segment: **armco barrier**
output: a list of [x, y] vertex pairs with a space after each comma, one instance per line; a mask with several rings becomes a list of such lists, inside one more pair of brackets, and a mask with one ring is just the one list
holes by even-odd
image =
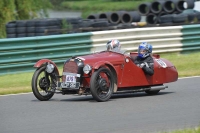
[[175, 26], [161, 27], [141, 28], [118, 30], [104, 31], [84, 33], [73, 34], [57, 35], [48, 36], [30, 37], [25, 38], [5, 39], [0, 39], [0, 75], [34, 70], [33, 66], [39, 59], [46, 58], [50, 59], [57, 64], [61, 64], [68, 58], [72, 56], [90, 54], [96, 51], [100, 51], [106, 49], [105, 45], [108, 40], [113, 39], [117, 39], [121, 42], [122, 48], [128, 51], [136, 51], [138, 46], [141, 42], [146, 41], [152, 44], [154, 49], [153, 50], [154, 53], [173, 52], [179, 52], [187, 50], [195, 50], [200, 49], [200, 25]]
[[59, 64], [63, 63], [66, 58], [77, 55], [81, 55], [88, 54], [92, 45], [90, 39], [91, 33], [83, 33], [79, 34], [59, 35], [50, 36], [38, 37], [17, 38], [15, 39], [0, 39], [0, 74], [6, 74], [18, 72], [23, 72], [33, 70], [33, 67], [34, 63], [43, 58], [48, 58], [54, 61]]

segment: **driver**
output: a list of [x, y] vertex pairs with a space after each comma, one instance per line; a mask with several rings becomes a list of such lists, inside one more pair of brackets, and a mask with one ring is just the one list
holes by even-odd
[[109, 40], [106, 45], [107, 49], [107, 51], [109, 51], [120, 52], [121, 48], [121, 46], [120, 42], [116, 39], [111, 39], [113, 40]]
[[152, 53], [152, 45], [146, 42], [143, 42], [139, 45], [138, 50], [138, 56], [135, 58], [134, 63], [141, 68], [142, 68], [145, 73], [151, 76], [154, 74], [154, 63], [153, 59], [151, 55]]

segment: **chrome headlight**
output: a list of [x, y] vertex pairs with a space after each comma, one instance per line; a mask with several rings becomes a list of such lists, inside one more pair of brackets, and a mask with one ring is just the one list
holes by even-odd
[[46, 70], [48, 73], [52, 73], [54, 69], [54, 65], [53, 64], [49, 64], [46, 66]]
[[86, 64], [83, 68], [83, 71], [85, 74], [89, 74], [92, 69], [90, 65]]

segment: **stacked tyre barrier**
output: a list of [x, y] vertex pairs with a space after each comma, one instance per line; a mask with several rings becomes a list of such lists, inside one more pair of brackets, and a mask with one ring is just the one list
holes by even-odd
[[47, 19], [29, 20], [13, 21], [6, 24], [6, 26], [7, 38], [11, 38], [28, 37], [38, 36], [53, 35], [71, 33], [78, 33], [82, 32], [95, 31], [106, 29], [108, 29], [109, 23], [107, 19], [83, 19], [79, 17], [75, 18], [65, 18]]
[[141, 18], [141, 16], [138, 11], [118, 11], [114, 12], [105, 12], [97, 14], [90, 14], [87, 18], [87, 19], [96, 20], [100, 19], [104, 19], [108, 21], [108, 25], [111, 26], [118, 26], [119, 28], [121, 27], [125, 27], [130, 26], [131, 28], [131, 23], [134, 22], [140, 22]]
[[56, 31], [61, 29], [61, 24], [59, 20], [57, 19], [41, 19], [39, 20], [29, 20], [13, 21], [6, 24], [7, 39], [8, 38], [12, 38], [29, 37], [36, 36], [53, 35], [60, 34], [60, 31]]
[[195, 0], [156, 0], [153, 2], [149, 2], [140, 4], [138, 7], [138, 11], [141, 15], [146, 16], [146, 22], [149, 24], [166, 24], [179, 23], [183, 23], [187, 21], [192, 22], [196, 17], [199, 21], [199, 13], [183, 13], [184, 10], [189, 9], [193, 9], [195, 4]]

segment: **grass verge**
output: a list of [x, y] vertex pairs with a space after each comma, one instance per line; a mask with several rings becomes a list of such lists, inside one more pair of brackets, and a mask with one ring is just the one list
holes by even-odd
[[[173, 63], [176, 67], [178, 71], [179, 75], [179, 77], [198, 76], [200, 75], [200, 68], [199, 70], [200, 62], [200, 52], [196, 53], [184, 54], [175, 53], [161, 54], [161, 58], [163, 58], [167, 59]], [[22, 93], [27, 92], [31, 92], [31, 81], [33, 73], [34, 72], [30, 72], [28, 73], [13, 74], [7, 75], [1, 75], [0, 78], [0, 95], [11, 94]], [[59, 70], [61, 72], [62, 67], [60, 67]]]
[[187, 128], [189, 129], [177, 130], [169, 132], [161, 132], [164, 133], [200, 133], [200, 126], [195, 128], [189, 128], [191, 129]]

